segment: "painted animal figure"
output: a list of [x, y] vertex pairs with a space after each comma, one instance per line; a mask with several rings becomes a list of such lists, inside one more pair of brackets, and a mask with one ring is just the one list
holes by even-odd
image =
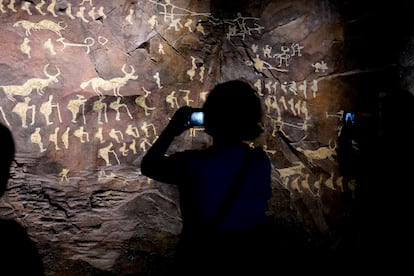
[[31, 31], [34, 30], [39, 30], [43, 29], [44, 30], [48, 30], [53, 32], [62, 37], [61, 32], [61, 31], [65, 29], [68, 26], [63, 22], [65, 21], [60, 21], [56, 23], [50, 20], [45, 19], [38, 22], [37, 23], [25, 20], [20, 20], [13, 24], [13, 28], [14, 27], [22, 26], [25, 30], [26, 35], [31, 35]]
[[131, 72], [126, 72], [126, 64], [124, 64], [121, 70], [125, 75], [122, 77], [118, 77], [107, 80], [100, 77], [96, 77], [89, 80], [81, 83], [80, 86], [84, 90], [89, 84], [94, 91], [100, 97], [104, 96], [100, 89], [107, 91], [113, 90], [114, 96], [124, 97], [120, 93], [120, 88], [126, 85], [129, 80], [134, 80], [139, 77], [136, 75], [132, 75], [136, 72], [134, 68], [131, 64]]
[[44, 94], [44, 89], [49, 86], [53, 82], [59, 82], [57, 77], [61, 74], [60, 70], [56, 66], [57, 73], [54, 75], [49, 74], [47, 71], [49, 64], [46, 64], [43, 70], [44, 73], [47, 78], [32, 78], [27, 80], [24, 84], [20, 85], [8, 85], [0, 86], [3, 90], [8, 98], [13, 101], [15, 101], [15, 96], [22, 96], [24, 97], [29, 96], [34, 88], [40, 96]]

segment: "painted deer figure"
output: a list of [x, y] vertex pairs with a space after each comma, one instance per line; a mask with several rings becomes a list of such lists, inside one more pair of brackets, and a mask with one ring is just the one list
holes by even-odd
[[53, 82], [57, 83], [59, 81], [57, 77], [61, 74], [60, 70], [56, 67], [57, 72], [55, 75], [51, 75], [47, 72], [47, 68], [49, 65], [48, 63], [44, 68], [43, 73], [48, 77], [47, 79], [35, 78], [30, 79], [26, 81], [25, 85], [31, 88], [32, 89], [36, 89], [39, 95], [43, 95], [44, 94], [44, 90], [43, 89], [47, 87]]
[[107, 91], [113, 90], [115, 96], [124, 97], [120, 93], [120, 88], [126, 85], [129, 80], [134, 80], [139, 77], [136, 75], [132, 75], [136, 72], [134, 68], [131, 64], [131, 72], [126, 72], [126, 64], [124, 64], [121, 70], [125, 75], [122, 77], [118, 77], [107, 80], [100, 77], [96, 77], [89, 80], [81, 83], [80, 86], [83, 90], [90, 84], [92, 88], [100, 98], [104, 95], [100, 89]]
[[24, 97], [29, 96], [33, 89], [35, 89], [39, 95], [43, 95], [44, 91], [43, 89], [49, 86], [53, 82], [58, 82], [58, 77], [61, 73], [58, 67], [56, 67], [57, 71], [56, 75], [52, 75], [47, 72], [47, 68], [49, 65], [48, 63], [43, 70], [44, 74], [49, 78], [36, 78], [28, 79], [24, 84], [20, 85], [8, 85], [0, 86], [4, 91], [6, 95], [10, 100], [15, 101], [15, 96], [22, 96]]

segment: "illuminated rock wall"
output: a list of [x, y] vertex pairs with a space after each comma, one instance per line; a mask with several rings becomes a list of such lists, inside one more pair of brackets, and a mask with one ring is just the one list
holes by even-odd
[[[362, 68], [347, 52], [343, 19], [338, 7], [327, 1], [195, 1], [188, 0], [90, 1], [0, 1], [0, 121], [12, 129], [17, 147], [17, 156], [8, 192], [0, 201], [2, 216], [16, 219], [26, 226], [43, 255], [48, 274], [95, 273], [102, 271], [143, 274], [169, 259], [174, 244], [181, 228], [176, 188], [149, 180], [139, 173], [140, 160], [178, 107], [185, 105], [201, 106], [208, 91], [217, 83], [236, 78], [245, 78], [260, 91], [266, 113], [265, 133], [257, 143], [263, 145], [272, 161], [274, 195], [270, 208], [278, 220], [301, 225], [310, 232], [327, 233], [349, 213], [356, 182], [344, 178], [339, 172], [336, 153], [337, 140], [341, 130], [343, 112], [359, 110], [358, 92], [366, 88], [359, 83], [362, 78], [375, 78], [369, 68]], [[173, 146], [174, 150], [205, 146], [210, 141], [201, 130], [193, 129], [179, 138]], [[379, 85], [373, 81], [362, 101], [373, 98]]]

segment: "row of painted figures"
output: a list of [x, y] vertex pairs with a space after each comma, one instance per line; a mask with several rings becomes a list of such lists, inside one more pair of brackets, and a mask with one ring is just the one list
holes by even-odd
[[[188, 130], [188, 118], [193, 109], [188, 106], [179, 108], [165, 128], [143, 157], [140, 167], [142, 174], [160, 182], [178, 186], [183, 227], [176, 249], [172, 275], [217, 275], [223, 273], [246, 275], [269, 275], [269, 271], [291, 271], [299, 270], [320, 272], [316, 263], [322, 259], [319, 253], [323, 254], [324, 266], [344, 264], [344, 257], [352, 257], [352, 261], [348, 260], [342, 270], [355, 271], [357, 265], [372, 263], [364, 257], [368, 254], [376, 261], [389, 256], [387, 245], [395, 248], [395, 241], [399, 245], [403, 236], [398, 219], [390, 226], [390, 212], [395, 216], [394, 205], [384, 208], [384, 202], [393, 203], [395, 192], [382, 190], [391, 178], [400, 181], [407, 176], [403, 171], [397, 178], [393, 172], [389, 173], [385, 169], [405, 168], [404, 163], [395, 162], [400, 156], [388, 147], [395, 142], [395, 130], [402, 128], [413, 130], [413, 119], [393, 108], [402, 104], [413, 107], [413, 96], [395, 92], [382, 106], [382, 131], [379, 137], [368, 129], [363, 120], [356, 119], [354, 124], [345, 124], [338, 142], [338, 160], [345, 176], [357, 179], [359, 190], [356, 201], [358, 206], [352, 218], [352, 224], [343, 228], [343, 237], [326, 251], [306, 252], [308, 263], [293, 267], [282, 261], [293, 260], [297, 264], [303, 251], [297, 251], [291, 244], [283, 247], [276, 235], [274, 225], [269, 223], [268, 204], [272, 196], [271, 177], [271, 161], [261, 146], [252, 147], [250, 142], [259, 137], [263, 131], [263, 105], [257, 91], [249, 84], [241, 79], [217, 84], [209, 93], [202, 107], [204, 114], [204, 131], [212, 137], [212, 144], [203, 150], [185, 149], [166, 155], [175, 137]], [[19, 224], [9, 220], [0, 220], [0, 240], [3, 253], [0, 259], [1, 275], [41, 275], [45, 273], [40, 255], [36, 253], [36, 246]], [[10, 167], [14, 159], [14, 146], [13, 135], [6, 126], [1, 126], [0, 136], [3, 148], [0, 171], [0, 193], [4, 193], [10, 180]], [[390, 155], [391, 163], [378, 154], [378, 148]], [[230, 125], [223, 118], [235, 116], [239, 119]], [[359, 151], [355, 153], [354, 140], [360, 143]], [[397, 207], [403, 209], [403, 202], [400, 194]], [[391, 263], [387, 261], [376, 265], [383, 266]], [[405, 121], [403, 125], [396, 124], [395, 118], [400, 122]], [[19, 260], [20, 265], [14, 265], [14, 259]], [[276, 259], [280, 265], [272, 265]], [[394, 235], [391, 243], [389, 235]]]

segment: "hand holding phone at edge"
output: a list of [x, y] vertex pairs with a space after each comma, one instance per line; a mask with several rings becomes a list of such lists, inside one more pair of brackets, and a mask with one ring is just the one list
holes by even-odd
[[192, 111], [192, 108], [189, 106], [183, 106], [178, 109], [174, 114], [164, 131], [171, 135], [176, 136], [180, 135], [181, 133], [189, 128], [187, 125], [188, 118]]

